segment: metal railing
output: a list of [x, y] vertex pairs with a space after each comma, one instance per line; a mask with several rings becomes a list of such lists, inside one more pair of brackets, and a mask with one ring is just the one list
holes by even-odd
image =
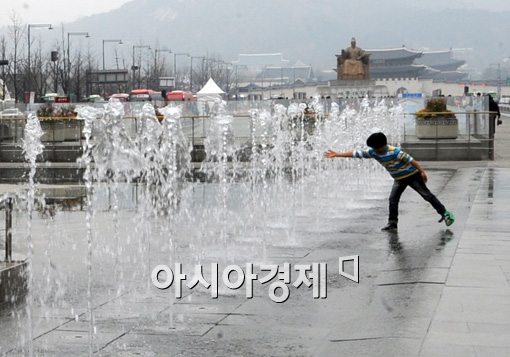
[[12, 262], [12, 223], [13, 201], [13, 197], [5, 197], [3, 201], [3, 207], [5, 211], [5, 262], [10, 263]]
[[[444, 128], [442, 122], [441, 114], [446, 114], [451, 115], [451, 112], [439, 113], [431, 113], [438, 117], [423, 118], [419, 124], [415, 119], [418, 113], [405, 113], [403, 118], [412, 118], [413, 123], [405, 119], [403, 125], [403, 140], [404, 145], [412, 146], [421, 145], [421, 150], [435, 151], [433, 157], [437, 160], [440, 159], [439, 151], [448, 152], [453, 156], [458, 157], [462, 156], [469, 160], [478, 158], [485, 159], [494, 160], [495, 121], [494, 112], [479, 110], [468, 110], [455, 112], [455, 117], [450, 119], [452, 125], [459, 128], [455, 132], [454, 137], [444, 137]], [[418, 129], [418, 124], [423, 128], [424, 123], [428, 130], [428, 136], [423, 138], [423, 132]], [[426, 157], [432, 157], [431, 153]]]
[[[490, 112], [488, 97], [482, 96], [461, 96], [457, 97], [449, 96], [441, 98], [446, 102], [446, 112], [436, 112], [433, 117], [418, 119], [422, 116], [416, 114], [426, 114], [421, 110], [427, 107], [427, 103], [430, 97], [404, 98], [398, 102], [405, 109], [401, 128], [402, 138], [402, 144], [404, 148], [425, 160], [494, 160], [494, 140], [495, 136], [494, 113]], [[439, 119], [444, 113], [443, 118]]]
[[[475, 158], [483, 151], [483, 156], [490, 159], [494, 159], [494, 123], [489, 119], [491, 112], [485, 111], [488, 107], [483, 98], [459, 97], [461, 98], [449, 98], [448, 109], [452, 109], [458, 120], [458, 140], [454, 143], [439, 139], [439, 133], [425, 144], [427, 150], [434, 150], [436, 154], [436, 159], [440, 159], [440, 147], [451, 146], [451, 152], [467, 151], [467, 156]], [[45, 145], [45, 160], [55, 160], [74, 161], [80, 154], [83, 137], [84, 120], [74, 119], [53, 118], [54, 120], [41, 121], [44, 133], [42, 140]], [[276, 101], [250, 102], [228, 102], [230, 112], [234, 113], [232, 127], [237, 142], [245, 143], [252, 140], [254, 135], [249, 109], [253, 107], [270, 110]], [[196, 113], [196, 102], [185, 102], [180, 104], [184, 107], [181, 123], [184, 134], [194, 148], [203, 145], [209, 129], [210, 120], [206, 113]], [[426, 97], [416, 101], [406, 101], [404, 118], [401, 128], [401, 134], [405, 143], [427, 142], [416, 137], [415, 113], [423, 107]], [[1, 144], [21, 144], [26, 119], [0, 118], [0, 138]], [[133, 116], [132, 109], [136, 106], [144, 105], [142, 103], [127, 103], [124, 124], [130, 138], [136, 138], [140, 121]], [[2, 146], [0, 148], [0, 156], [8, 162], [12, 156], [12, 146]], [[328, 108], [333, 100], [326, 100], [323, 108]], [[351, 103], [359, 105], [359, 100]], [[2, 153], [2, 149], [11, 151]], [[342, 104], [350, 103], [347, 99]], [[329, 114], [324, 112], [325, 117]]]

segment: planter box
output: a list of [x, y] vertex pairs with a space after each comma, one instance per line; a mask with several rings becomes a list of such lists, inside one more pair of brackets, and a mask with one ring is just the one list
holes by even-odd
[[41, 121], [41, 127], [43, 131], [43, 135], [40, 141], [47, 142], [79, 141], [81, 132], [80, 127], [80, 122], [76, 120], [60, 120], [47, 120]]
[[41, 121], [41, 127], [43, 131], [43, 134], [41, 138], [41, 142], [61, 142], [65, 140], [65, 128], [63, 122], [59, 121]]
[[458, 119], [454, 118], [443, 118], [439, 117], [437, 118], [426, 119], [422, 118], [416, 118], [416, 137], [419, 139], [456, 139], [458, 136]]

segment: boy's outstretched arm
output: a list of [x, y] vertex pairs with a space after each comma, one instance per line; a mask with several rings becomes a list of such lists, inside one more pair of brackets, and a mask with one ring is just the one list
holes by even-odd
[[329, 150], [323, 155], [327, 158], [343, 157], [344, 158], [352, 158], [353, 156], [353, 151], [337, 152], [336, 152], [332, 150]]
[[418, 161], [417, 161], [413, 159], [411, 162], [411, 166], [412, 165], [417, 169], [420, 174], [422, 178], [425, 183], [428, 181], [428, 178], [426, 173], [421, 166]]

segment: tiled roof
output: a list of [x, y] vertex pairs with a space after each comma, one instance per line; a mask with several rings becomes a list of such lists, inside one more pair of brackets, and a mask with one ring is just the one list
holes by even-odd
[[282, 66], [288, 64], [290, 61], [283, 59], [283, 55], [280, 53], [271, 53], [269, 54], [240, 54], [237, 61], [231, 62], [236, 65], [252, 67], [277, 66]]
[[402, 47], [403, 48], [387, 49], [367, 49], [366, 52], [370, 54], [370, 58], [372, 61], [377, 60], [389, 60], [393, 59], [414, 58], [419, 58], [422, 54], [422, 52], [412, 50]]

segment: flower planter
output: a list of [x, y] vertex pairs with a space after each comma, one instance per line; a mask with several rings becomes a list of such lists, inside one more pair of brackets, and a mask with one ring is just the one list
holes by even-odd
[[40, 141], [47, 142], [80, 141], [80, 136], [81, 130], [80, 121], [76, 120], [76, 117], [40, 117], [41, 127], [43, 130], [43, 135]]
[[43, 142], [63, 142], [65, 139], [65, 129], [63, 121], [42, 121], [41, 126], [43, 133], [41, 140]]
[[437, 117], [435, 118], [416, 118], [416, 135], [418, 139], [456, 139], [458, 136], [458, 119], [454, 118]]

